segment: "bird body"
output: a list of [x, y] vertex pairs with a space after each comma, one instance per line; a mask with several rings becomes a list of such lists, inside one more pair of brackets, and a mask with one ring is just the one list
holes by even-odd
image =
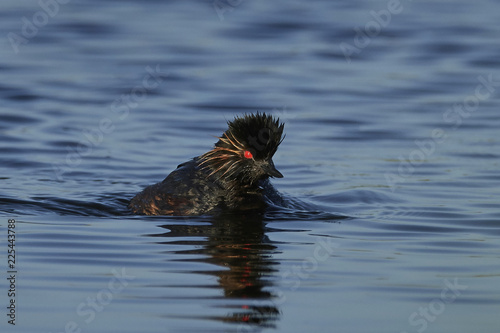
[[236, 118], [228, 124], [228, 128], [219, 139], [213, 149], [202, 155], [180, 165], [161, 182], [147, 187], [130, 201], [129, 207], [135, 214], [158, 215], [175, 215], [180, 216], [210, 214], [224, 210], [252, 210], [265, 208], [267, 199], [280, 196], [269, 181], [269, 177], [284, 177], [275, 167], [272, 158], [282, 140], [283, 126], [278, 120], [264, 113], [259, 113]]

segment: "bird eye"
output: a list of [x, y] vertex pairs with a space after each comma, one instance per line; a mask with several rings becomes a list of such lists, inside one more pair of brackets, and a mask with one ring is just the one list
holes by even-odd
[[244, 157], [248, 159], [249, 159], [253, 158], [253, 154], [249, 151], [247, 149], [244, 153]]

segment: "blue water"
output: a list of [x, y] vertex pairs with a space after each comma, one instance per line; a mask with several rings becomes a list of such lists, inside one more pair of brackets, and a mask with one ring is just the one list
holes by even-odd
[[[498, 332], [500, 303], [500, 169], [499, 165], [500, 85], [499, 3], [494, 1], [352, 1], [345, 3], [326, 1], [62, 1], [4, 1], [0, 6], [0, 74], [0, 246], [2, 274], [0, 290], [2, 332], [252, 332]], [[209, 150], [234, 116], [259, 111], [270, 113], [284, 121], [286, 136], [273, 160], [285, 177], [272, 182], [289, 200], [302, 202], [301, 207], [278, 208], [264, 216], [178, 217], [146, 217], [129, 215], [127, 201], [147, 185], [160, 181], [180, 163]], [[8, 219], [15, 219], [16, 264], [8, 268]], [[9, 323], [7, 306], [15, 300], [15, 326]], [[11, 273], [15, 275], [15, 297], [9, 295]]]

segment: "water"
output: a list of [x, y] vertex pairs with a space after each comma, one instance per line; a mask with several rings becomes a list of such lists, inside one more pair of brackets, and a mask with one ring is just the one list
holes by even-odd
[[[0, 191], [2, 332], [462, 332], [498, 332], [500, 258], [499, 159], [499, 4], [493, 1], [465, 2], [401, 1], [398, 7], [386, 1], [352, 1], [345, 5], [328, 1], [242, 1], [237, 2], [183, 1], [110, 1], [48, 2], [45, 11], [37, 1], [2, 1], [0, 26], [3, 44], [1, 50]], [[272, 181], [290, 200], [304, 201], [304, 209], [279, 208], [264, 216], [235, 216], [179, 218], [131, 216], [126, 209], [126, 202], [143, 187], [163, 179], [176, 165], [208, 150], [233, 116], [258, 110], [272, 113], [286, 123], [286, 138], [273, 159], [285, 178]], [[9, 297], [7, 220], [15, 218], [15, 297]], [[15, 326], [8, 324], [8, 301], [16, 300]]]

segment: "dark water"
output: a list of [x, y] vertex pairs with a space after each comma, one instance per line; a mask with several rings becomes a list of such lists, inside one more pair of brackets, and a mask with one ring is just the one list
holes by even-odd
[[[347, 3], [328, 1], [77, 1], [24, 1], [2, 1], [0, 15], [2, 46], [0, 50], [0, 191], [2, 332], [498, 332], [500, 325], [500, 170], [499, 166], [500, 4], [494, 1], [351, 1]], [[128, 200], [146, 185], [162, 180], [177, 164], [206, 151], [235, 115], [259, 110], [269, 112], [285, 121], [286, 138], [273, 160], [285, 177], [273, 182], [289, 199], [304, 201], [303, 209], [277, 208], [265, 216], [231, 216], [186, 218], [130, 216], [125, 208]], [[9, 297], [8, 230], [8, 219], [15, 219], [15, 297]], [[9, 301], [16, 300], [15, 326], [8, 323]]]

